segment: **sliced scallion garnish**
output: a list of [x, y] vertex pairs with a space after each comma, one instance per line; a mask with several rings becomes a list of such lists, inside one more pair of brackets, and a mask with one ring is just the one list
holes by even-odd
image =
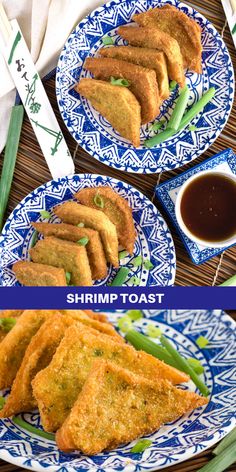
[[177, 86], [177, 82], [174, 80], [172, 80], [169, 85], [170, 90], [174, 90], [176, 87]]
[[70, 283], [71, 277], [71, 273], [69, 272], [65, 272], [66, 280], [68, 286]]
[[132, 264], [134, 267], [138, 267], [142, 265], [143, 261], [143, 259], [141, 255], [140, 255], [136, 257], [132, 260]]
[[131, 277], [129, 283], [130, 281], [131, 285], [135, 286], [139, 286], [141, 282], [141, 279], [140, 278], [136, 276], [133, 276]]
[[1, 396], [0, 399], [0, 410], [3, 408], [6, 402], [5, 398]]
[[86, 225], [85, 224], [81, 222], [82, 223], [79, 223], [78, 222], [77, 227], [82, 228]]
[[22, 419], [23, 418], [17, 417], [16, 416], [12, 418], [12, 421], [17, 425], [30, 432], [34, 434], [45, 438], [51, 440], [55, 441], [55, 436], [54, 434], [45, 432], [31, 425]]
[[86, 236], [84, 237], [83, 237], [77, 241], [77, 244], [81, 246], [86, 246], [88, 244], [89, 240], [90, 239]]
[[8, 332], [15, 326], [17, 319], [13, 317], [9, 317], [7, 318], [0, 318], [0, 329], [1, 329], [6, 332]]
[[154, 338], [158, 338], [160, 337], [162, 333], [160, 328], [156, 327], [152, 324], [150, 324], [152, 323], [148, 324], [146, 331], [146, 334], [150, 337]]
[[171, 116], [169, 121], [167, 125], [167, 129], [173, 129], [177, 132], [186, 109], [190, 93], [190, 91], [187, 85], [185, 87], [181, 89], [179, 96], [177, 100]]
[[47, 219], [49, 219], [51, 217], [50, 213], [46, 210], [42, 210], [41, 209], [40, 214], [42, 217], [42, 218]]
[[146, 270], [150, 270], [154, 268], [154, 266], [151, 261], [147, 260], [145, 261], [144, 262], [144, 266]]
[[94, 201], [95, 205], [102, 209], [104, 208], [104, 201], [102, 197], [100, 196], [98, 192], [97, 192], [94, 197]]
[[135, 321], [139, 319], [143, 318], [143, 314], [141, 310], [128, 310], [127, 313], [126, 313], [129, 318], [133, 321]]
[[121, 267], [120, 269], [111, 283], [111, 286], [122, 286], [125, 281], [127, 277], [129, 272], [129, 268], [125, 267]]
[[199, 348], [203, 349], [209, 344], [209, 340], [203, 336], [199, 336], [197, 340], [196, 339], [196, 344], [197, 344]]
[[110, 77], [110, 83], [113, 85], [119, 86], [128, 87], [130, 86], [130, 82], [127, 80], [123, 78], [121, 78], [115, 79], [114, 77]]
[[107, 36], [106, 36], [102, 38], [102, 41], [104, 45], [113, 45], [114, 43], [113, 39], [111, 37]]
[[151, 440], [145, 439], [141, 439], [134, 445], [130, 452], [133, 453], [140, 453], [144, 451], [149, 447], [151, 446], [152, 442]]
[[120, 254], [118, 255], [119, 259], [120, 260], [128, 256], [128, 251], [124, 250], [118, 253]]
[[123, 332], [126, 333], [131, 329], [132, 329], [132, 322], [129, 316], [126, 315], [124, 316], [118, 320], [117, 324], [119, 329]]

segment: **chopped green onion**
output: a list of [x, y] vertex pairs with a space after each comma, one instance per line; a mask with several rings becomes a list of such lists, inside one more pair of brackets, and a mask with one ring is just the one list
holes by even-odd
[[12, 317], [7, 317], [9, 318], [0, 318], [0, 329], [1, 329], [6, 332], [8, 332], [15, 326], [17, 319]]
[[9, 196], [14, 173], [15, 166], [22, 125], [24, 113], [24, 107], [21, 105], [17, 105], [12, 107], [10, 122], [8, 130], [7, 140], [6, 144], [4, 157], [3, 161], [2, 172], [0, 182], [0, 231], [2, 230], [3, 224], [3, 220], [6, 209]]
[[132, 329], [132, 322], [129, 316], [126, 315], [119, 319], [117, 324], [119, 329], [123, 332], [126, 333], [131, 329]]
[[141, 282], [141, 279], [140, 278], [136, 276], [132, 276], [130, 279], [130, 283], [134, 286], [139, 286]]
[[158, 338], [160, 337], [162, 333], [160, 328], [153, 326], [155, 325], [149, 324], [148, 324], [146, 332], [147, 336], [154, 338]]
[[172, 80], [169, 85], [170, 90], [174, 90], [176, 87], [177, 86], [177, 82], [174, 80]]
[[167, 129], [173, 129], [177, 131], [179, 127], [188, 103], [190, 92], [190, 91], [187, 85], [185, 87], [181, 89], [179, 96], [177, 100], [171, 116], [169, 121], [167, 125]]
[[202, 395], [207, 396], [209, 395], [209, 391], [207, 387], [201, 380], [190, 365], [189, 364], [186, 359], [182, 357], [179, 353], [172, 345], [167, 338], [163, 335], [162, 335], [160, 339], [161, 343], [167, 350], [169, 354], [173, 357], [177, 364], [179, 370], [181, 370], [188, 374], [191, 378], [194, 383], [198, 388]]
[[121, 78], [115, 79], [114, 77], [110, 77], [110, 82], [112, 85], [116, 85], [125, 87], [129, 87], [130, 86], [130, 82], [127, 80], [123, 78]]
[[188, 130], [191, 131], [196, 131], [198, 128], [194, 125], [190, 125], [192, 126], [189, 126]]
[[216, 88], [212, 87], [201, 97], [201, 99], [192, 106], [186, 113], [182, 119], [178, 130], [180, 130], [183, 128], [185, 128], [188, 123], [212, 100], [215, 94], [215, 89]]
[[30, 247], [33, 248], [35, 246], [38, 239], [38, 233], [36, 230], [33, 234], [31, 241]]
[[142, 265], [143, 260], [142, 256], [138, 255], [140, 256], [135, 257], [132, 261], [132, 265], [135, 267], [138, 267]]
[[200, 347], [199, 348], [203, 349], [204, 348], [209, 344], [209, 340], [203, 336], [198, 336], [200, 337], [196, 340], [196, 344]]
[[176, 131], [172, 129], [167, 128], [167, 129], [148, 139], [144, 141], [144, 146], [151, 148], [152, 147], [162, 143], [164, 141], [169, 138], [175, 134], [176, 134]]
[[120, 260], [128, 256], [128, 251], [124, 250], [125, 251], [121, 251], [118, 256], [119, 257], [119, 261]]
[[94, 202], [97, 207], [98, 205], [98, 207], [103, 209], [104, 207], [104, 201], [102, 197], [100, 196], [98, 192], [97, 192], [94, 197]]
[[145, 269], [150, 270], [154, 268], [154, 266], [151, 261], [147, 260], [145, 262], [144, 260], [144, 265]]
[[221, 284], [218, 286], [236, 286], [236, 275], [235, 275], [231, 277]]
[[1, 396], [0, 399], [0, 411], [4, 406], [6, 401], [4, 397]]
[[128, 310], [127, 312], [127, 316], [133, 321], [135, 321], [139, 319], [143, 318], [143, 314], [141, 310]]
[[83, 237], [77, 241], [77, 244], [81, 246], [86, 246], [88, 244], [89, 240], [90, 239], [86, 236], [84, 237]]
[[114, 43], [113, 39], [111, 37], [107, 36], [106, 36], [102, 38], [102, 43], [105, 45], [113, 45]]
[[121, 267], [120, 269], [113, 280], [111, 284], [111, 286], [122, 286], [126, 279], [128, 275], [129, 271], [130, 270], [126, 267]]
[[86, 225], [85, 224], [81, 222], [82, 223], [79, 223], [78, 222], [77, 227], [82, 228]]
[[[225, 449], [233, 443], [235, 443], [236, 443], [236, 428], [234, 428], [217, 446], [213, 451], [213, 454], [217, 455], [224, 451]], [[236, 448], [236, 444], [235, 444], [235, 448]]]
[[51, 215], [50, 214], [49, 212], [45, 210], [41, 210], [40, 213], [42, 217], [42, 218], [47, 219], [49, 219]]
[[164, 126], [166, 122], [165, 120], [161, 120], [161, 121], [153, 123], [150, 127], [150, 130], [154, 131], [158, 131], [160, 128]]
[[71, 273], [69, 272], [67, 272], [65, 273], [67, 285], [69, 285], [71, 278]]
[[236, 446], [235, 442], [229, 446], [225, 448], [222, 452], [211, 460], [204, 466], [202, 468], [198, 469], [198, 472], [222, 472], [224, 471], [231, 465], [236, 461]]
[[152, 442], [151, 440], [145, 439], [141, 439], [134, 445], [130, 452], [133, 453], [140, 453], [147, 449], [147, 448], [151, 446]]
[[17, 417], [16, 416], [12, 418], [12, 420], [15, 424], [32, 433], [50, 440], [55, 440], [55, 436], [54, 434], [45, 432], [31, 425], [22, 419], [23, 418]]
[[188, 358], [187, 361], [197, 374], [199, 375], [203, 373], [204, 373], [204, 368], [198, 359], [194, 358]]
[[125, 339], [131, 344], [138, 350], [142, 350], [150, 354], [169, 365], [176, 367], [177, 364], [169, 354], [166, 349], [150, 340], [149, 338], [144, 335], [133, 329], [132, 329], [125, 335]]

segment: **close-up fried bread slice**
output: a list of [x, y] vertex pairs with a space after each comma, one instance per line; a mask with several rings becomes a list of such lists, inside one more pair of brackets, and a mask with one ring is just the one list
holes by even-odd
[[180, 86], [180, 87], [184, 87], [185, 83], [185, 79], [183, 65], [183, 61], [182, 56], [178, 42], [174, 38], [168, 34], [156, 28], [146, 27], [138, 27], [122, 26], [118, 28], [118, 34], [130, 43], [130, 45], [160, 50], [165, 54], [167, 61], [167, 66], [169, 78], [176, 81]]
[[107, 261], [111, 263], [115, 267], [119, 267], [118, 252], [118, 239], [115, 225], [114, 225], [106, 215], [97, 209], [96, 210], [77, 203], [72, 201], [67, 201], [61, 205], [54, 208], [54, 212], [63, 222], [71, 224], [76, 225], [80, 223], [84, 223], [86, 227], [91, 228], [99, 232], [103, 245], [106, 256]]
[[100, 49], [99, 54], [104, 57], [108, 57], [125, 61], [133, 63], [146, 68], [151, 69], [155, 71], [157, 80], [160, 98], [162, 100], [164, 100], [170, 96], [169, 87], [169, 83], [166, 60], [165, 59], [164, 53], [155, 49], [144, 48], [129, 46], [114, 46]]
[[133, 16], [133, 20], [137, 22], [140, 26], [151, 27], [151, 28], [155, 27], [164, 32], [167, 33], [177, 40], [182, 54], [184, 68], [187, 68], [198, 73], [202, 73], [201, 57], [202, 53], [201, 36], [201, 28], [195, 21], [187, 16], [184, 12], [173, 6], [169, 5], [158, 8], [154, 8], [146, 12], [138, 14]]
[[29, 286], [67, 286], [66, 280], [65, 271], [61, 268], [54, 267], [50, 265], [33, 263], [28, 261], [19, 261], [14, 264], [12, 268], [15, 273], [17, 279], [22, 285]]
[[76, 91], [90, 101], [93, 106], [112, 126], [120, 135], [132, 143], [134, 147], [140, 147], [141, 108], [139, 102], [129, 89], [125, 87], [112, 85], [105, 81], [92, 79], [86, 78], [88, 79], [81, 79], [79, 83], [75, 86]]
[[42, 233], [45, 237], [50, 236], [54, 236], [60, 239], [63, 239], [68, 241], [77, 242], [82, 238], [87, 237], [89, 242], [86, 245], [86, 249], [88, 256], [93, 280], [97, 280], [106, 277], [107, 273], [107, 265], [105, 256], [101, 240], [98, 232], [92, 229], [83, 227], [79, 227], [63, 223], [59, 224], [43, 223], [32, 223], [33, 227], [40, 233]]
[[100, 211], [104, 212], [116, 227], [119, 243], [131, 254], [133, 254], [136, 233], [134, 225], [134, 221], [132, 215], [132, 210], [128, 204], [128, 202], [108, 186], [100, 187], [93, 188], [84, 188], [74, 195], [83, 205], [88, 206], [95, 209], [99, 209], [95, 202], [97, 195], [103, 201], [103, 205]]
[[86, 248], [71, 242], [50, 236], [38, 241], [34, 247], [30, 249], [30, 255], [33, 261], [34, 262], [42, 264], [48, 264], [53, 266], [62, 268], [71, 274], [71, 283], [76, 286], [92, 286], [92, 281], [91, 272], [88, 258]]
[[160, 100], [157, 81], [156, 80], [156, 75], [154, 71], [135, 64], [120, 60], [106, 57], [102, 58], [94, 58], [88, 57], [84, 64], [84, 68], [92, 73], [96, 79], [106, 80], [110, 80], [110, 77], [127, 79], [130, 84], [129, 89], [135, 96], [141, 106], [141, 121], [143, 125], [155, 119], [159, 114]]
[[26, 350], [32, 338], [50, 314], [50, 311], [42, 310], [25, 310], [17, 320], [15, 325], [7, 334], [0, 344], [0, 389], [11, 387], [20, 366]]
[[67, 328], [75, 322], [71, 317], [63, 316], [61, 313], [54, 313], [47, 318], [37, 332], [32, 338], [27, 348], [23, 359], [12, 386], [12, 389], [3, 408], [0, 412], [0, 417], [5, 418], [22, 412], [26, 412], [31, 410], [37, 408], [37, 403], [33, 396], [31, 383], [36, 374], [50, 363], [54, 354], [64, 335]]
[[95, 320], [106, 323], [110, 324], [106, 315], [102, 313], [96, 313], [91, 310], [83, 310], [85, 314], [94, 320]]
[[[56, 441], [59, 448], [64, 451], [77, 450], [89, 455], [97, 454], [105, 450], [113, 449], [119, 445], [124, 444], [144, 435], [154, 432], [164, 424], [175, 420], [184, 414], [206, 404], [208, 400], [192, 392], [178, 389], [169, 382], [164, 380], [154, 382], [146, 379], [142, 376], [136, 375], [125, 369], [117, 366], [113, 363], [97, 360], [93, 364], [83, 388], [66, 420], [56, 435]], [[94, 419], [98, 417], [99, 411], [99, 419], [96, 423], [96, 433], [94, 429]]]
[[33, 381], [33, 392], [38, 404], [41, 419], [43, 426], [46, 431], [56, 431], [62, 424], [69, 413], [83, 386], [94, 360], [98, 357], [102, 359], [109, 360], [120, 366], [128, 369], [137, 374], [139, 374], [158, 383], [160, 379], [167, 379], [175, 383], [185, 382], [189, 379], [187, 375], [167, 365], [143, 351], [137, 351], [132, 347], [126, 344], [114, 342], [111, 338], [98, 336], [94, 336], [86, 332], [86, 328], [82, 330], [73, 324], [67, 331], [51, 362], [47, 368], [38, 373]]

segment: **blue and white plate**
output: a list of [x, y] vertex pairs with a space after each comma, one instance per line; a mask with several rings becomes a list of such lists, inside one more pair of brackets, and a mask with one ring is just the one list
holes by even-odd
[[[175, 249], [171, 235], [165, 222], [158, 210], [144, 195], [132, 186], [112, 178], [98, 175], [81, 174], [66, 177], [46, 183], [35, 190], [24, 199], [13, 211], [6, 223], [0, 238], [0, 250], [1, 254], [0, 267], [0, 285], [7, 286], [19, 285], [12, 270], [12, 265], [20, 259], [29, 260], [29, 250], [33, 243], [35, 232], [31, 223], [37, 221], [58, 222], [59, 220], [53, 213], [53, 207], [65, 201], [73, 199], [73, 194], [86, 187], [109, 186], [126, 199], [133, 211], [133, 216], [137, 235], [135, 243], [134, 255], [122, 259], [119, 264], [127, 266], [131, 269], [124, 285], [133, 285], [132, 280], [133, 276], [137, 277], [142, 286], [159, 286], [173, 285], [175, 279], [176, 265]], [[143, 260], [150, 260], [154, 267], [148, 271], [144, 266], [134, 267], [132, 261], [138, 255], [142, 256]], [[117, 271], [110, 266], [106, 279], [96, 281], [95, 285], [105, 285], [111, 283]], [[43, 209], [52, 213], [49, 220], [43, 220], [40, 213]]]
[[[203, 380], [211, 392], [209, 404], [183, 416], [178, 420], [166, 425], [150, 436], [152, 445], [142, 453], [133, 455], [130, 451], [135, 442], [125, 445], [107, 453], [102, 453], [95, 456], [86, 456], [82, 454], [66, 454], [59, 452], [54, 442], [28, 432], [15, 424], [11, 419], [0, 420], [0, 458], [24, 468], [36, 471], [71, 472], [109, 472], [113, 471], [126, 472], [140, 472], [158, 470], [178, 463], [191, 458], [209, 448], [231, 431], [236, 424], [236, 414], [235, 410], [236, 396], [236, 372], [235, 368], [236, 360], [235, 346], [236, 340], [236, 326], [234, 321], [222, 311], [188, 311], [169, 311], [156, 312], [152, 311], [144, 311], [145, 317], [134, 324], [136, 328], [145, 334], [148, 322], [158, 326], [171, 341], [183, 356], [196, 358], [201, 362], [205, 369]], [[40, 427], [39, 414], [35, 412], [22, 415], [23, 418], [33, 426]], [[201, 351], [195, 341], [200, 335], [205, 336], [209, 341], [208, 346]], [[110, 319], [116, 327], [118, 318], [124, 314], [120, 312], [108, 314]], [[195, 390], [193, 382], [189, 382], [187, 388]]]
[[192, 176], [200, 172], [208, 170], [213, 170], [236, 176], [236, 156], [231, 149], [227, 149], [188, 170], [156, 187], [156, 196], [161, 202], [176, 228], [193, 262], [198, 265], [203, 263], [227, 249], [227, 247], [221, 248], [204, 247], [188, 238], [178, 225], [175, 212], [175, 204], [177, 197], [179, 191], [184, 182]]
[[[194, 131], [190, 131], [188, 127], [163, 143], [150, 149], [143, 147], [136, 149], [125, 139], [120, 136], [111, 126], [91, 105], [89, 101], [79, 95], [73, 88], [80, 79], [92, 75], [83, 69], [83, 64], [87, 56], [96, 56], [103, 45], [102, 40], [103, 36], [110, 36], [114, 41], [115, 45], [122, 45], [126, 43], [117, 33], [117, 28], [121, 25], [130, 23], [133, 15], [154, 7], [162, 6], [167, 2], [160, 0], [115, 0], [97, 9], [81, 22], [70, 35], [61, 53], [58, 64], [56, 79], [56, 90], [59, 107], [64, 121], [75, 140], [89, 153], [103, 163], [120, 170], [138, 173], [147, 173], [160, 172], [182, 166], [202, 154], [214, 141], [218, 137], [226, 123], [230, 113], [234, 95], [234, 75], [231, 60], [224, 42], [214, 27], [209, 21], [190, 6], [176, 0], [168, 0], [168, 3], [177, 7], [196, 21], [202, 27], [202, 42], [203, 48], [202, 61], [203, 71], [202, 75], [187, 71], [187, 83], [191, 91], [188, 106], [192, 106], [211, 87], [215, 87], [216, 91], [215, 97], [191, 123], [198, 128]], [[161, 107], [160, 118], [168, 121], [172, 112], [177, 93], [176, 89]], [[154, 135], [148, 124], [141, 128], [141, 142]]]

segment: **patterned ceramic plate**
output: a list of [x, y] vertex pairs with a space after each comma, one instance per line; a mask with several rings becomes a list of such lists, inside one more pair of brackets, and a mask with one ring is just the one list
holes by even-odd
[[[0, 420], [0, 454], [1, 458], [24, 468], [36, 471], [71, 472], [110, 472], [114, 471], [125, 472], [140, 472], [158, 470], [188, 459], [210, 447], [227, 434], [236, 424], [235, 402], [236, 394], [236, 384], [235, 369], [236, 357], [235, 353], [236, 333], [235, 322], [223, 312], [219, 311], [161, 311], [160, 312], [146, 311], [144, 318], [135, 323], [137, 329], [145, 333], [147, 324], [151, 323], [160, 327], [163, 332], [175, 345], [183, 356], [197, 358], [205, 368], [204, 381], [211, 393], [209, 404], [161, 428], [155, 433], [149, 436], [153, 444], [141, 454], [132, 454], [130, 451], [135, 442], [122, 446], [111, 452], [89, 457], [77, 454], [64, 454], [59, 452], [54, 442], [29, 433], [18, 426], [10, 419]], [[24, 420], [35, 426], [40, 427], [39, 414], [35, 412], [22, 415]], [[203, 351], [198, 348], [196, 341], [200, 334], [206, 336], [210, 344]], [[108, 315], [115, 325], [122, 313], [112, 313]], [[187, 388], [194, 390], [194, 386], [190, 381]]]
[[[215, 87], [216, 93], [214, 98], [192, 122], [196, 127], [196, 131], [190, 131], [188, 127], [158, 146], [148, 149], [143, 146], [136, 149], [126, 140], [120, 136], [102, 116], [96, 112], [89, 102], [74, 91], [74, 87], [80, 78], [92, 76], [83, 69], [83, 63], [87, 56], [95, 56], [103, 45], [101, 37], [109, 35], [114, 41], [115, 45], [123, 45], [124, 41], [117, 34], [118, 26], [129, 23], [133, 15], [164, 4], [162, 0], [115, 0], [97, 9], [81, 22], [70, 35], [61, 54], [58, 65], [56, 80], [56, 88], [59, 107], [63, 118], [70, 132], [76, 141], [89, 153], [103, 163], [121, 170], [132, 172], [144, 173], [161, 172], [165, 170], [180, 167], [194, 159], [204, 152], [220, 134], [228, 119], [234, 96], [234, 75], [231, 60], [227, 49], [221, 37], [211, 23], [191, 7], [175, 0], [168, 0], [168, 3], [178, 7], [185, 13], [198, 22], [202, 29], [202, 37], [203, 53], [202, 57], [203, 75], [187, 72], [187, 83], [191, 90], [188, 107], [200, 99], [203, 93], [211, 87]], [[160, 119], [169, 120], [178, 90], [175, 90], [161, 108]], [[141, 142], [154, 135], [148, 124], [141, 128]]]
[[[174, 283], [176, 267], [175, 249], [171, 235], [165, 222], [156, 207], [141, 193], [130, 185], [109, 177], [87, 174], [71, 176], [48, 182], [35, 190], [24, 199], [14, 210], [6, 223], [0, 238], [0, 250], [2, 254], [0, 265], [0, 285], [9, 286], [18, 285], [11, 266], [19, 259], [29, 260], [29, 249], [32, 245], [35, 238], [35, 232], [31, 225], [32, 221], [44, 221], [39, 212], [43, 210], [52, 211], [53, 207], [60, 203], [73, 198], [74, 194], [83, 188], [104, 185], [108, 185], [126, 199], [133, 210], [133, 216], [137, 234], [133, 258], [129, 256], [120, 260], [120, 265], [128, 266], [131, 270], [124, 285], [133, 285], [132, 280], [133, 276], [137, 277], [142, 286], [170, 285]], [[154, 266], [150, 271], [143, 266], [133, 267], [132, 259], [140, 254], [144, 260], [150, 260]], [[96, 285], [105, 285], [113, 280], [116, 270], [109, 267], [107, 278], [96, 282]], [[52, 212], [50, 220], [44, 220], [54, 223], [60, 220]]]

